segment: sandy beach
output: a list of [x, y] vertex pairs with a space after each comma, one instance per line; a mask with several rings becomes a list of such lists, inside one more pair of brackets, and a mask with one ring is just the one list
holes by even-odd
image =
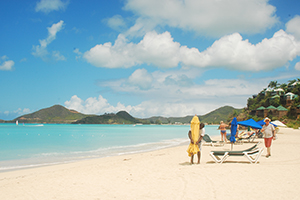
[[[127, 155], [97, 159], [89, 160], [66, 164], [0, 173], [0, 199], [7, 200], [21, 199], [25, 200], [35, 199], [39, 200], [54, 199], [64, 200], [85, 199], [91, 200], [102, 199], [216, 199], [298, 199], [298, 187], [300, 183], [300, 130], [285, 128], [280, 128], [277, 140], [273, 141], [272, 148], [272, 157], [266, 158], [266, 149], [259, 160], [259, 164], [252, 164], [244, 157], [229, 157], [225, 163], [217, 165], [209, 155], [210, 150], [221, 150], [230, 149], [230, 144], [220, 147], [202, 146], [201, 164], [191, 165], [186, 150], [188, 145], [139, 154]], [[240, 145], [234, 145], [234, 150], [243, 149], [253, 145], [251, 142]], [[264, 147], [262, 138], [254, 141], [261, 141], [260, 147]]]

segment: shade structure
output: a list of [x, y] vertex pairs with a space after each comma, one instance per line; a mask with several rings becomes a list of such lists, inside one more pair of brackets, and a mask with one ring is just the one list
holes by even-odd
[[187, 151], [189, 156], [191, 156], [195, 154], [200, 151], [198, 146], [199, 145], [195, 144], [198, 139], [199, 139], [199, 131], [200, 123], [199, 118], [195, 115], [192, 120], [191, 123], [191, 136], [194, 142], [195, 143], [194, 144], [190, 143], [188, 148]]
[[250, 127], [258, 129], [262, 129], [262, 126], [256, 122], [256, 121], [251, 118], [252, 119], [250, 119], [243, 121], [237, 122], [237, 124]]
[[276, 121], [269, 122], [275, 126], [284, 127], [288, 127], [280, 121], [278, 120], [274, 120]]

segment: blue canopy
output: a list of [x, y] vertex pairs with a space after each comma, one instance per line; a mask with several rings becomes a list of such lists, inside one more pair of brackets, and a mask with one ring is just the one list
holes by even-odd
[[252, 119], [249, 119], [245, 121], [243, 121], [237, 122], [237, 124], [245, 126], [247, 126], [258, 129], [262, 129], [262, 126], [256, 122], [256, 121], [251, 118]]
[[236, 140], [235, 137], [237, 129], [237, 121], [236, 117], [234, 117], [231, 123], [231, 132], [230, 141], [231, 143], [235, 143]]
[[[257, 123], [262, 126], [265, 125], [264, 119], [257, 122]], [[278, 126], [270, 122], [274, 127], [276, 127]]]

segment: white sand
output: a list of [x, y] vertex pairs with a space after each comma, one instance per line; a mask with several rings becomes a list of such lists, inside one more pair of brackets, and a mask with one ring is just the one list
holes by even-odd
[[[298, 194], [300, 183], [300, 130], [281, 128], [276, 141], [272, 145], [272, 155], [268, 160], [265, 156], [266, 150], [261, 156], [258, 164], [250, 164], [245, 157], [229, 157], [224, 164], [215, 164], [209, 154], [210, 150], [215, 149], [223, 150], [230, 149], [230, 145], [218, 147], [203, 146], [201, 164], [190, 165], [186, 150], [188, 145], [140, 154], [128, 155], [84, 161], [74, 163], [8, 172], [0, 173], [0, 200], [28, 199], [34, 199], [40, 200], [49, 199], [69, 200], [98, 199], [173, 199], [273, 199], [299, 199]], [[234, 145], [235, 150], [247, 148], [251, 144]], [[261, 138], [255, 141], [263, 141]]]

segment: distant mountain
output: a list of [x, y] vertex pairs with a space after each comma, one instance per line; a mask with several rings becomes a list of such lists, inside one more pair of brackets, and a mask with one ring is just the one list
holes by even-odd
[[145, 119], [147, 120], [152, 124], [168, 124], [181, 123], [186, 124], [184, 123], [189, 123], [191, 120], [193, 116], [179, 117], [166, 117], [157, 116], [153, 117], [147, 118]]
[[225, 106], [220, 108], [219, 108], [205, 115], [201, 116], [200, 117], [200, 121], [207, 122], [205, 123], [210, 123], [219, 124], [220, 122], [221, 121], [228, 122], [232, 120], [234, 116], [235, 117], [238, 117], [243, 111], [243, 109], [236, 109], [230, 106]]
[[51, 107], [39, 110], [39, 111], [21, 116], [13, 120], [13, 122], [17, 120], [21, 123], [70, 123], [79, 120], [88, 116], [90, 116], [78, 112], [73, 110], [70, 110], [60, 105], [55, 105]]
[[[199, 118], [201, 122], [205, 123], [214, 124], [219, 124], [221, 120], [222, 121], [226, 122], [227, 121], [231, 121], [233, 117], [233, 116], [237, 116], [242, 113], [242, 110], [244, 109], [236, 109], [230, 106], [225, 106], [220, 108], [219, 108], [205, 115], [198, 115]], [[171, 117], [167, 118], [163, 117], [155, 117], [147, 118], [148, 121], [150, 121], [150, 123], [155, 123], [157, 124], [162, 123], [164, 124], [169, 123], [173, 124], [177, 122], [185, 124], [186, 123], [190, 123], [191, 119], [192, 121], [193, 116], [188, 116], [184, 117]]]
[[131, 124], [142, 123], [146, 124], [149, 122], [146, 120], [138, 119], [133, 117], [125, 111], [121, 111], [116, 114], [113, 114], [113, 113], [96, 116], [92, 116], [86, 117], [75, 122], [72, 123], [74, 124]]
[[[79, 124], [135, 124], [139, 123], [146, 124], [171, 124], [180, 123], [185, 124], [190, 122], [193, 116], [177, 117], [159, 117], [161, 116], [147, 118], [143, 119], [135, 118], [125, 111], [121, 111], [115, 114], [114, 113], [99, 115], [86, 115], [78, 112], [74, 110], [70, 110], [60, 105], [54, 105], [54, 106], [47, 108], [39, 110], [39, 111], [21, 116], [11, 121], [0, 121], [0, 123], [14, 123], [17, 119], [21, 123], [50, 123]], [[233, 116], [237, 116], [242, 113], [242, 109], [236, 109], [232, 107], [228, 106], [224, 106], [213, 111], [205, 115], [198, 116], [201, 122], [212, 124], [213, 123], [218, 125], [221, 120], [227, 122], [232, 120]]]

